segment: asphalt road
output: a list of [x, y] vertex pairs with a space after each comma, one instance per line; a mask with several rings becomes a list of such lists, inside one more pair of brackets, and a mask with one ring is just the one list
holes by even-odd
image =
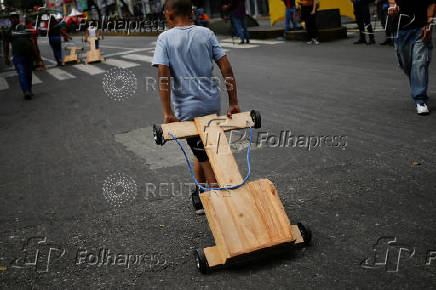
[[[215, 245], [205, 216], [197, 216], [191, 207], [188, 183], [192, 182], [182, 154], [173, 143], [160, 148], [152, 143], [151, 125], [163, 121], [158, 93], [150, 88], [147, 78], [156, 77], [157, 71], [149, 65], [156, 38], [131, 37], [127, 38], [107, 38], [100, 43], [108, 62], [85, 67], [68, 66], [35, 73], [34, 101], [23, 101], [12, 69], [1, 66], [0, 115], [1, 167], [0, 188], [0, 289], [162, 288], [345, 289], [358, 288], [367, 289], [432, 288], [436, 281], [436, 215], [435, 206], [436, 164], [436, 113], [422, 118], [415, 114], [406, 78], [398, 68], [393, 48], [377, 46], [352, 46], [353, 39], [312, 46], [297, 42], [261, 42], [248, 47], [234, 47], [230, 40], [223, 41], [237, 78], [240, 104], [243, 110], [261, 110], [263, 127], [254, 136], [279, 136], [283, 130], [306, 141], [337, 137], [344, 141], [341, 146], [330, 146], [325, 142], [309, 148], [305, 145], [256, 147], [251, 154], [252, 179], [269, 178], [275, 185], [291, 222], [301, 221], [312, 228], [313, 234], [312, 246], [283, 253], [278, 256], [202, 275], [196, 270], [192, 250]], [[235, 143], [234, 150], [242, 175], [246, 173], [245, 155], [246, 137]], [[122, 73], [127, 90], [118, 91], [107, 84]], [[436, 74], [432, 67], [429, 92], [433, 104], [436, 97]], [[40, 47], [45, 58], [53, 59], [46, 40], [40, 40]], [[223, 112], [227, 103], [223, 93]]]

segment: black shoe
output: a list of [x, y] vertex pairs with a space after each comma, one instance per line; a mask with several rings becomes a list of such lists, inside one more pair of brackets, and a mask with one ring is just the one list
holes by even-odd
[[354, 44], [356, 45], [361, 44], [366, 44], [367, 43], [366, 40], [362, 39], [359, 39], [359, 40], [353, 43]]
[[25, 93], [24, 95], [24, 99], [27, 100], [32, 100], [33, 94], [31, 93]]
[[246, 40], [246, 43], [249, 44], [250, 42], [250, 40]]
[[200, 192], [202, 192], [203, 191], [199, 189], [197, 185], [196, 187], [192, 192], [192, 193], [191, 197], [193, 206], [196, 211], [196, 213], [200, 215], [205, 213], [204, 212], [203, 205], [202, 206], [201, 200], [199, 196]]
[[366, 44], [371, 45], [376, 44], [376, 41], [373, 39], [369, 40], [370, 41]]
[[239, 46], [240, 45], [244, 44], [244, 41], [240, 41], [242, 42], [239, 42]]

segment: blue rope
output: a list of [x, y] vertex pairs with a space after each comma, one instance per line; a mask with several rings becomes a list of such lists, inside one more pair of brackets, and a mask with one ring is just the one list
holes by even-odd
[[250, 155], [252, 140], [252, 129], [251, 125], [249, 121], [247, 121], [248, 125], [250, 129], [250, 141], [247, 153], [247, 158], [246, 156], [247, 161], [248, 171], [247, 175], [241, 184], [229, 187], [213, 188], [204, 187], [200, 185], [195, 176], [193, 172], [192, 167], [188, 158], [186, 152], [181, 144], [177, 138], [170, 132], [168, 133], [172, 138], [175, 142], [176, 141], [182, 151], [184, 155], [189, 169], [192, 177], [195, 183], [200, 189], [204, 191], [219, 190], [231, 190], [239, 188], [247, 182], [250, 176], [251, 169], [250, 166]]

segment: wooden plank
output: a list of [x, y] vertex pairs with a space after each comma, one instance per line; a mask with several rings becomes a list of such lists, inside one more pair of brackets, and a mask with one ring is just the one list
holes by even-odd
[[220, 187], [226, 187], [240, 184], [243, 180], [238, 168], [237, 164], [234, 158], [226, 137], [222, 128], [214, 121], [219, 118], [215, 115], [211, 115], [194, 119], [194, 121], [200, 136], [203, 143], [211, 165], [215, 174], [216, 179]]
[[[197, 128], [195, 125], [194, 121], [186, 121], [184, 122], [178, 122], [167, 124], [162, 124], [163, 135], [165, 140], [172, 140], [172, 137], [168, 133], [170, 132], [176, 136], [179, 139], [196, 136], [198, 135]], [[248, 128], [247, 122], [248, 120], [253, 128], [254, 124], [252, 120], [249, 112], [241, 112], [243, 113], [234, 114], [231, 119], [225, 116], [217, 117], [217, 124], [219, 124], [224, 131], [229, 131], [231, 130]]]
[[264, 179], [248, 183], [240, 188], [228, 192], [224, 191], [214, 191], [207, 193], [203, 193], [201, 197], [208, 221], [217, 245], [217, 250], [225, 249], [227, 253], [221, 253], [221, 257], [229, 258], [261, 249], [295, 241], [294, 236], [292, 232], [290, 223], [282, 204], [273, 185], [269, 180]]
[[292, 234], [295, 239], [295, 244], [303, 243], [304, 241], [302, 235], [301, 237], [301, 233], [297, 225], [291, 225], [291, 230]]

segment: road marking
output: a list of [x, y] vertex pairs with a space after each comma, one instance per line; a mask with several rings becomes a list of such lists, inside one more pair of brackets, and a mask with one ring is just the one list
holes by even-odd
[[0, 73], [0, 77], [8, 78], [17, 76], [18, 75], [16, 71], [14, 70], [12, 71], [8, 71]]
[[32, 73], [32, 85], [34, 85], [42, 83], [42, 81], [37, 77], [35, 73]]
[[52, 64], [57, 64], [57, 62], [51, 59], [44, 57], [42, 57], [43, 60], [48, 62]]
[[152, 61], [153, 57], [148, 55], [138, 54], [129, 54], [127, 55], [123, 55], [122, 58], [125, 58], [131, 60], [142, 61], [152, 63]]
[[75, 76], [65, 71], [58, 68], [54, 68], [47, 70], [47, 72], [57, 79], [59, 80], [63, 80], [75, 78]]
[[[176, 142], [169, 142], [164, 145], [166, 146], [157, 146], [153, 137], [153, 127], [148, 127], [146, 128], [140, 128], [124, 133], [116, 134], [114, 135], [115, 141], [123, 145], [127, 151], [130, 151], [140, 158], [145, 160], [145, 163], [152, 169], [167, 168], [177, 166], [186, 166], [186, 161], [184, 156]], [[250, 141], [246, 139], [239, 140], [237, 136], [230, 146], [233, 153], [246, 152]], [[187, 150], [186, 152], [191, 160], [193, 156], [191, 150]], [[253, 145], [251, 149], [253, 150], [262, 148], [257, 147]], [[187, 144], [182, 142], [183, 146], [187, 149]], [[231, 140], [230, 136], [227, 140]]]
[[154, 50], [154, 48], [146, 48], [142, 49], [134, 49], [121, 52], [114, 53], [110, 54], [104, 54], [101, 56], [105, 57], [109, 57], [123, 55], [135, 53], [140, 52]]
[[108, 59], [103, 62], [109, 65], [119, 67], [124, 69], [134, 67], [139, 65], [139, 64], [122, 60], [116, 59]]
[[[273, 45], [283, 43], [283, 41], [279, 41], [265, 40], [261, 40], [251, 39], [250, 42], [252, 44], [260, 44]], [[240, 39], [239, 38], [235, 41], [230, 38], [227, 38], [220, 41], [221, 42], [229, 42], [227, 43], [239, 42]]]
[[260, 45], [244, 44], [235, 44], [223, 42], [221, 44], [222, 47], [232, 48], [245, 49], [258, 47]]
[[101, 45], [98, 47], [105, 48], [119, 49], [130, 50], [150, 50], [153, 48], [135, 48], [123, 47], [113, 46]]
[[5, 90], [9, 88], [9, 86], [5, 78], [0, 77], [0, 90]]
[[82, 71], [90, 75], [95, 75], [100, 74], [105, 72], [106, 71], [94, 65], [92, 65], [76, 64], [78, 65], [74, 65], [73, 67]]

